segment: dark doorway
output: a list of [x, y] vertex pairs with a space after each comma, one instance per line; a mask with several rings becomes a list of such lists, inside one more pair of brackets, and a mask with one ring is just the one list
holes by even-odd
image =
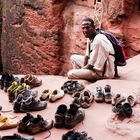
[[140, 12], [140, 0], [138, 0], [138, 9]]

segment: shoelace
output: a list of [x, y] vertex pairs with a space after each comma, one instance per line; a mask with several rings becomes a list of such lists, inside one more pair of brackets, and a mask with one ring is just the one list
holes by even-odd
[[42, 139], [44, 140], [50, 137], [51, 135], [51, 131], [50, 130], [46, 130], [49, 132], [49, 135]]

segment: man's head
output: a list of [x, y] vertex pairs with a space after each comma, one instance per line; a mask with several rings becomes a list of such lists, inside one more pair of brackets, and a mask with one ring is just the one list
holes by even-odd
[[92, 38], [95, 32], [95, 28], [94, 21], [90, 18], [85, 18], [82, 22], [82, 28], [83, 34], [84, 34], [86, 38]]

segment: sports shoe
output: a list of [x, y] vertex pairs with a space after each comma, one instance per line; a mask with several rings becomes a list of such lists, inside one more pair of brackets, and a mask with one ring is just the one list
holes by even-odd
[[86, 91], [82, 92], [82, 96], [80, 105], [82, 106], [80, 107], [86, 108], [90, 107], [94, 100], [94, 96], [93, 95], [89, 90], [84, 90]]
[[42, 80], [38, 79], [36, 76], [29, 74], [27, 74], [24, 78], [24, 82], [31, 87], [31, 88], [40, 86], [42, 84]]
[[77, 81], [71, 80], [67, 80], [69, 81], [65, 82], [61, 88], [64, 92], [72, 95], [73, 94], [77, 92], [79, 92], [83, 90], [85, 88], [83, 84], [82, 84]]
[[65, 94], [63, 90], [54, 90], [49, 96], [49, 101], [52, 102], [53, 102], [64, 97]]
[[73, 94], [72, 97], [72, 104], [77, 104], [79, 107], [81, 104], [81, 102], [82, 96], [80, 92], [77, 92]]
[[84, 120], [85, 116], [85, 113], [83, 109], [78, 107], [76, 104], [71, 104], [70, 107], [67, 112], [65, 116], [65, 128], [68, 128], [69, 129], [74, 127], [79, 123]]
[[56, 128], [60, 128], [64, 127], [65, 119], [65, 115], [67, 111], [67, 106], [63, 104], [62, 104], [60, 105], [59, 105], [55, 114], [55, 121], [54, 125]]
[[25, 136], [23, 137], [17, 134], [12, 134], [14, 135], [10, 135], [4, 136], [0, 139], [2, 140], [34, 140], [33, 136]]
[[97, 103], [101, 103], [104, 102], [104, 94], [102, 88], [103, 87], [98, 86], [100, 87], [96, 87], [95, 100]]
[[15, 80], [14, 83], [13, 81], [10, 87], [8, 87], [7, 91], [9, 99], [9, 102], [13, 102], [15, 98], [15, 94], [14, 96], [15, 91], [18, 86], [18, 84]]
[[37, 115], [37, 117], [33, 119], [30, 120], [30, 123], [27, 124], [28, 129], [27, 129], [29, 134], [32, 134], [30, 135], [35, 134], [36, 134], [36, 133], [48, 130], [52, 128], [53, 126], [53, 120], [44, 120], [42, 116], [41, 115]]
[[130, 118], [128, 117], [131, 117], [133, 111], [130, 104], [128, 103], [124, 103], [123, 105], [123, 109], [126, 116], [126, 117]]
[[50, 94], [52, 94], [52, 91], [48, 89], [45, 89], [42, 93], [40, 97], [40, 100], [43, 101], [48, 99]]
[[62, 135], [62, 140], [70, 140], [71, 136], [76, 132], [73, 130], [71, 130], [66, 133]]
[[38, 111], [45, 109], [47, 106], [47, 102], [45, 101], [36, 100], [32, 97], [28, 98], [27, 100], [23, 100], [21, 104], [20, 111], [23, 112]]
[[136, 105], [136, 97], [133, 95], [129, 95], [128, 97], [127, 95], [126, 102], [130, 104], [131, 106], [132, 107]]
[[104, 97], [105, 102], [110, 104], [112, 101], [112, 97], [111, 86], [110, 85], [106, 85], [104, 88], [104, 95], [105, 99]]
[[124, 102], [126, 99], [123, 95], [122, 97], [121, 94], [116, 94], [116, 95], [112, 97], [112, 105], [115, 106], [116, 104]]
[[123, 105], [120, 103], [116, 104], [115, 106], [113, 106], [112, 110], [118, 117], [122, 118], [126, 117], [126, 114], [125, 114]]
[[26, 116], [23, 117], [22, 120], [21, 119], [17, 127], [18, 131], [18, 132], [25, 133], [29, 130], [26, 129], [28, 129], [27, 124], [32, 120], [30, 119], [34, 119], [34, 117], [29, 113], [27, 113]]

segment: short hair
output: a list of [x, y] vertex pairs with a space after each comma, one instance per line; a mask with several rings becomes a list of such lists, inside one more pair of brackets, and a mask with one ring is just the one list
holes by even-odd
[[91, 22], [89, 23], [93, 26], [94, 26], [94, 22], [93, 19], [92, 19], [88, 17], [84, 19], [83, 18], [82, 23], [85, 21]]

